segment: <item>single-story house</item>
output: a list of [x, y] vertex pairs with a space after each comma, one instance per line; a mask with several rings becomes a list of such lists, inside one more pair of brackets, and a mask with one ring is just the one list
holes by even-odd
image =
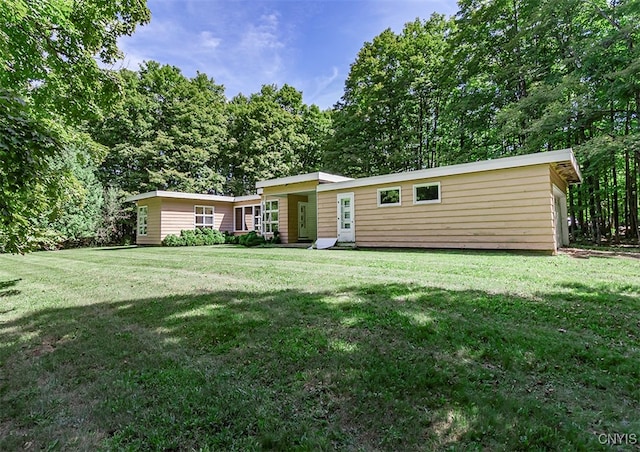
[[529, 250], [553, 252], [569, 242], [566, 195], [569, 184], [580, 183], [583, 178], [571, 149], [562, 150], [355, 179], [318, 172], [257, 182], [257, 195], [235, 197], [156, 191], [133, 196], [127, 199], [138, 204], [137, 244], [159, 244], [166, 235], [179, 233], [181, 229], [208, 227], [235, 233], [256, 230], [268, 237], [278, 230], [282, 243], [311, 242], [321, 238], [335, 238], [338, 242], [367, 247], [398, 247]]

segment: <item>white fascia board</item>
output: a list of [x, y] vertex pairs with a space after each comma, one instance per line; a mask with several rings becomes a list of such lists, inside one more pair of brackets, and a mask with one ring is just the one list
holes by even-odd
[[254, 195], [246, 195], [234, 197], [234, 202], [251, 201], [257, 201], [261, 200], [261, 196], [258, 194]]
[[256, 187], [257, 189], [281, 185], [313, 181], [324, 182], [339, 182], [348, 181], [354, 179], [345, 177], [322, 172], [316, 172], [312, 173], [308, 173], [299, 175], [267, 180], [257, 182]]
[[158, 197], [163, 198], [181, 199], [190, 200], [207, 201], [230, 202], [234, 202], [235, 197], [205, 194], [189, 193], [166, 191], [152, 191], [128, 197], [125, 201], [129, 202]]
[[349, 181], [317, 186], [318, 192], [346, 189], [363, 186], [385, 184], [424, 179], [495, 170], [561, 162], [571, 162], [579, 177], [581, 178], [577, 163], [571, 149], [538, 153], [519, 156], [454, 165], [421, 170], [362, 178]]

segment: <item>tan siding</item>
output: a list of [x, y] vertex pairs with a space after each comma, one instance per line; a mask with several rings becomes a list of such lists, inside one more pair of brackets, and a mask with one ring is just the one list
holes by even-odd
[[188, 200], [162, 198], [162, 222], [161, 239], [170, 234], [179, 235], [180, 231], [184, 229], [194, 229], [195, 218], [194, 209], [196, 205], [213, 206], [214, 212], [215, 228], [222, 231], [233, 231], [233, 207], [232, 203]]
[[263, 196], [279, 195], [284, 194], [315, 191], [319, 181], [307, 181], [309, 182], [304, 182], [281, 185], [270, 187], [265, 187], [263, 190]]
[[317, 223], [317, 238], [326, 238], [337, 237], [337, 192], [333, 191], [326, 192], [317, 192], [317, 210], [318, 214]]
[[[147, 205], [148, 211], [147, 236], [141, 236], [137, 235], [136, 240], [136, 244], [147, 245], [159, 245], [161, 242], [161, 204], [159, 198], [153, 198], [149, 199], [141, 200], [136, 203], [138, 207]], [[137, 221], [136, 223], [136, 235], [137, 233]]]
[[[337, 237], [336, 217], [336, 195], [343, 192], [354, 192], [356, 245], [365, 246], [463, 248], [524, 249], [554, 251], [552, 206], [550, 200], [550, 181], [549, 164], [533, 166], [387, 184], [318, 193], [318, 237]], [[441, 182], [441, 203], [413, 205], [413, 185], [427, 182]], [[401, 186], [402, 206], [390, 207], [377, 207], [377, 188]]]
[[317, 238], [317, 210], [316, 195], [314, 194], [308, 196], [307, 220], [308, 226], [308, 233], [309, 239], [314, 240]]

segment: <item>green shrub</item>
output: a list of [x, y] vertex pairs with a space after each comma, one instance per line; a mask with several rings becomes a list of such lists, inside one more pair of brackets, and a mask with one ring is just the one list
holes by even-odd
[[180, 246], [184, 246], [186, 245], [185, 240], [181, 237], [177, 236], [173, 234], [168, 234], [162, 241], [162, 245], [165, 246], [175, 247]]
[[225, 243], [225, 238], [223, 234], [218, 230], [210, 229], [206, 228], [196, 229], [196, 236], [201, 237], [205, 245], [212, 245], [221, 244]]
[[265, 244], [266, 240], [260, 235], [254, 231], [252, 231], [247, 234], [243, 235], [239, 237], [239, 244], [244, 246], [251, 247]]
[[235, 234], [225, 231], [224, 234], [224, 243], [227, 244], [239, 244], [239, 240], [240, 236], [236, 236]]
[[220, 231], [206, 228], [201, 228], [194, 230], [182, 230], [179, 236], [171, 234], [165, 237], [161, 244], [164, 246], [193, 246], [212, 245], [225, 243], [225, 237]]

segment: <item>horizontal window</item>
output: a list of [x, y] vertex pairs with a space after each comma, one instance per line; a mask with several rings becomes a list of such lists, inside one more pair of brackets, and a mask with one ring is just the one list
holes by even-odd
[[419, 204], [440, 203], [440, 182], [435, 183], [419, 184], [413, 186], [413, 190], [414, 204]]
[[378, 206], [401, 206], [401, 187], [393, 187], [391, 188], [383, 188], [377, 190]]

